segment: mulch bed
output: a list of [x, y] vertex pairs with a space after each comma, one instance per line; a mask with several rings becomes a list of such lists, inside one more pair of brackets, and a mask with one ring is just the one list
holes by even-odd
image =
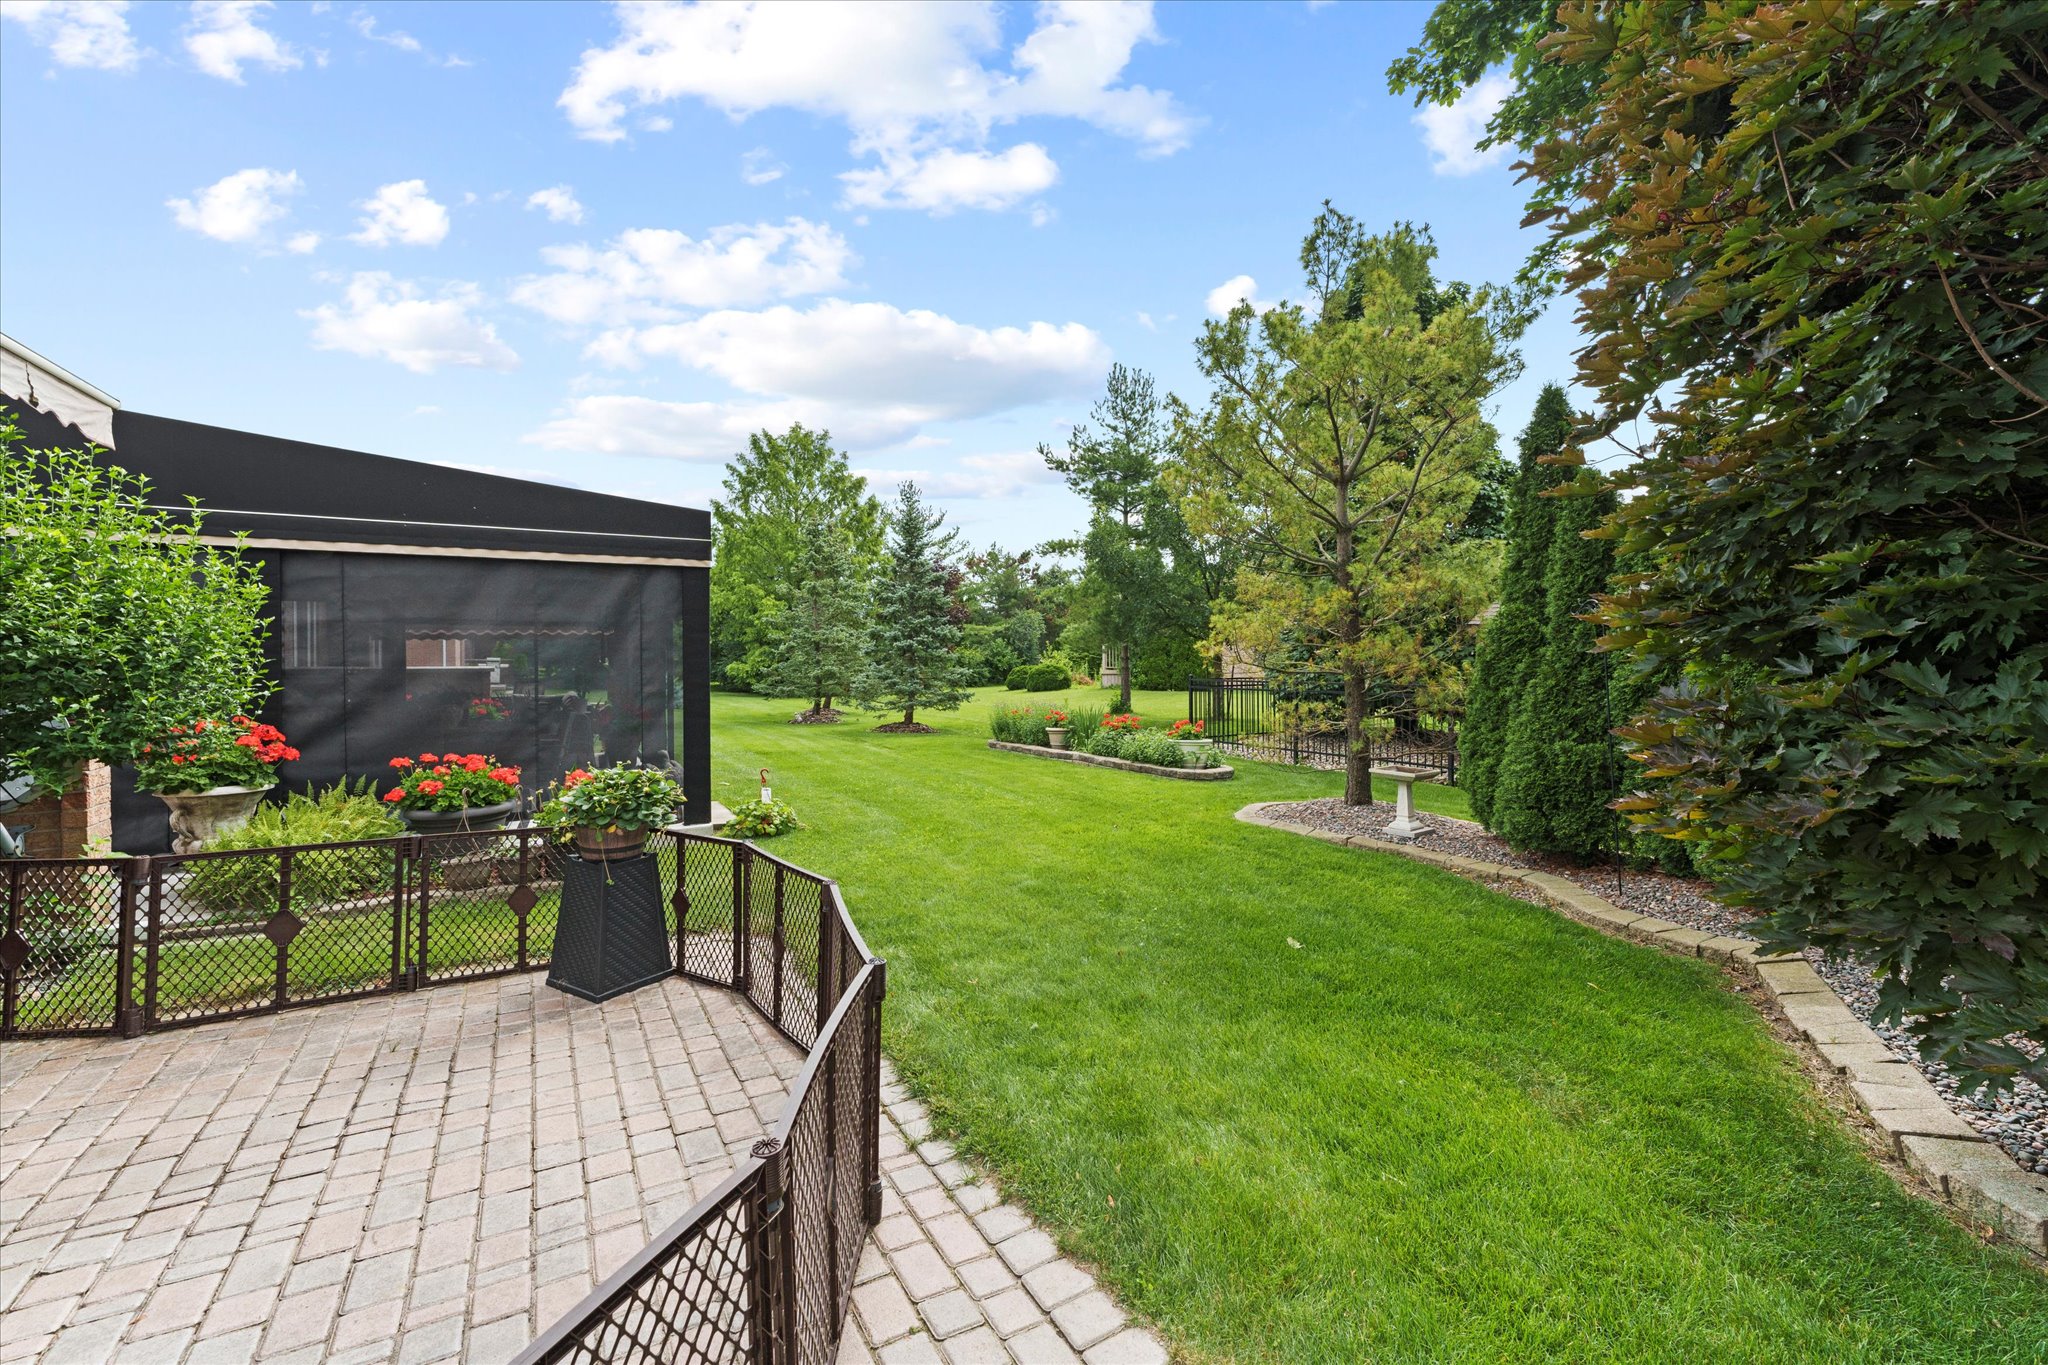
[[835, 709], [827, 708], [801, 711], [793, 715], [789, 723], [798, 725], [839, 724], [843, 719], [843, 714]]
[[895, 722], [873, 727], [873, 733], [894, 734], [929, 734], [936, 733], [933, 727], [917, 722]]
[[[1417, 812], [1426, 831], [1415, 840], [1417, 846], [1528, 871], [1540, 871], [1562, 877], [1622, 908], [1707, 932], [1756, 939], [1752, 912], [1715, 901], [1705, 880], [1607, 867], [1584, 867], [1555, 856], [1518, 852], [1474, 822]], [[1804, 955], [1857, 1016], [1872, 1028], [1899, 1058], [1917, 1067], [1960, 1117], [2002, 1148], [2025, 1170], [2048, 1175], [2048, 1092], [2029, 1080], [2018, 1080], [2010, 1092], [1996, 1099], [1963, 1096], [1955, 1078], [1942, 1065], [1921, 1060], [1911, 1036], [1901, 1028], [1872, 1021], [1878, 995], [1868, 967], [1851, 958], [1829, 958], [1811, 949]], [[1269, 806], [1268, 814], [1325, 831], [1376, 838], [1395, 816], [1390, 802], [1352, 808], [1333, 798]], [[1537, 890], [1517, 881], [1501, 881], [1494, 889], [1539, 904], [1545, 903]]]

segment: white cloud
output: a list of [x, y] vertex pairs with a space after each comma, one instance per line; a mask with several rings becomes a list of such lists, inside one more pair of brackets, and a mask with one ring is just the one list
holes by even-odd
[[557, 272], [525, 279], [512, 292], [512, 299], [559, 322], [575, 325], [663, 320], [675, 317], [677, 309], [730, 307], [823, 292], [844, 284], [844, 271], [858, 259], [844, 238], [831, 227], [793, 216], [782, 223], [733, 224], [715, 228], [700, 240], [671, 229], [635, 229], [622, 233], [602, 250], [584, 245], [549, 247], [541, 255]]
[[1505, 143], [1481, 151], [1477, 146], [1488, 123], [1510, 92], [1508, 80], [1500, 74], [1489, 74], [1469, 88], [1452, 105], [1428, 105], [1414, 115], [1410, 121], [1422, 129], [1424, 144], [1433, 155], [1432, 170], [1438, 175], [1461, 176], [1470, 175], [1505, 161], [1514, 149]]
[[720, 310], [686, 322], [659, 325], [608, 338], [612, 353], [672, 358], [752, 394], [812, 400], [860, 410], [899, 410], [923, 422], [964, 418], [1090, 391], [1108, 365], [1109, 351], [1096, 333], [1080, 323], [984, 329], [926, 310], [902, 310], [888, 304], [828, 299], [804, 311], [786, 305], [756, 312]]
[[1256, 280], [1248, 275], [1237, 275], [1217, 286], [1206, 295], [1205, 303], [1209, 314], [1222, 317], [1233, 311], [1239, 302], [1249, 302], [1255, 311], [1263, 314], [1275, 306], [1273, 302], [1259, 299], [1256, 295]]
[[309, 254], [316, 250], [322, 239], [321, 233], [313, 231], [303, 231], [292, 236], [286, 243], [286, 250], [294, 254]]
[[771, 183], [784, 175], [787, 168], [775, 160], [773, 154], [766, 147], [757, 147], [743, 154], [741, 162], [741, 177], [746, 184], [758, 186]]
[[476, 285], [452, 281], [430, 298], [413, 282], [395, 280], [386, 272], [358, 272], [350, 279], [340, 304], [326, 304], [301, 314], [312, 319], [314, 347], [389, 360], [422, 375], [448, 365], [508, 370], [518, 366], [518, 357], [497, 335], [493, 326], [471, 315], [484, 302]]
[[1149, 312], [1141, 310], [1135, 314], [1136, 321], [1147, 330], [1154, 332], [1158, 331], [1158, 325]]
[[744, 448], [748, 434], [762, 430], [783, 430], [794, 422], [830, 428], [836, 441], [867, 445], [893, 443], [915, 427], [915, 417], [882, 413], [834, 413], [822, 405], [803, 402], [673, 402], [632, 395], [594, 395], [576, 398], [564, 413], [520, 439], [545, 448], [593, 453], [660, 457], [689, 460], [723, 460]]
[[1061, 476], [1046, 466], [1036, 451], [961, 456], [957, 470], [905, 470], [856, 468], [852, 471], [868, 479], [872, 489], [888, 489], [906, 480], [914, 481], [927, 496], [944, 499], [993, 499], [1013, 497], [1034, 487], [1061, 482]]
[[251, 168], [238, 171], [194, 192], [191, 198], [176, 198], [166, 201], [178, 225], [219, 241], [246, 244], [264, 240], [268, 226], [289, 214], [283, 200], [304, 188], [296, 173], [263, 168]]
[[350, 17], [349, 22], [363, 38], [393, 47], [401, 51], [420, 56], [429, 62], [452, 68], [466, 67], [472, 64], [460, 56], [452, 55], [441, 57], [428, 50], [416, 37], [403, 30], [380, 30], [378, 20], [366, 11], [358, 9]]
[[1049, 188], [1058, 178], [1058, 166], [1042, 146], [1025, 142], [1000, 153], [942, 148], [924, 155], [883, 151], [881, 167], [844, 172], [840, 178], [846, 186], [845, 203], [858, 207], [915, 209], [941, 215], [963, 208], [1004, 210]]
[[367, 210], [351, 240], [367, 245], [380, 247], [396, 244], [435, 246], [447, 236], [450, 224], [446, 208], [428, 195], [425, 181], [416, 179], [381, 186], [371, 199], [358, 206]]
[[879, 205], [932, 208], [1006, 206], [1024, 196], [990, 191], [988, 165], [971, 172], [977, 195], [966, 199], [891, 191], [925, 162], [947, 153], [999, 164], [1010, 180], [1024, 175], [1051, 184], [1044, 148], [991, 155], [984, 148], [992, 128], [1028, 117], [1070, 117], [1134, 140], [1146, 154], [1170, 154], [1186, 144], [1194, 123], [1169, 93], [1120, 82], [1137, 44], [1160, 41], [1149, 0], [1102, 3], [1054, 0], [1038, 5], [1034, 30], [1000, 63], [1001, 17], [993, 3], [816, 6], [745, 1], [726, 4], [651, 3], [617, 5], [618, 36], [610, 46], [588, 49], [558, 103], [581, 136], [608, 141], [622, 139], [631, 113], [692, 97], [737, 119], [771, 108], [792, 108], [841, 119], [849, 126], [855, 154], [881, 156], [881, 168], [856, 172], [856, 184]]
[[572, 188], [566, 185], [558, 185], [533, 192], [526, 201], [526, 208], [543, 208], [551, 222], [581, 224], [585, 215], [585, 208], [575, 197]]
[[116, 71], [134, 70], [141, 56], [126, 21], [127, 0], [8, 0], [0, 6], [0, 17], [21, 24], [32, 41], [49, 49], [52, 60], [61, 66]]
[[[593, 342], [593, 353], [619, 360], [662, 355], [720, 377], [748, 396], [732, 401], [671, 402], [635, 395], [587, 395], [523, 440], [554, 449], [692, 459], [725, 458], [754, 430], [784, 428], [794, 421], [829, 429], [842, 444], [868, 448], [943, 444], [920, 431], [927, 423], [975, 418], [1038, 402], [1084, 395], [1097, 385], [1110, 355], [1098, 336], [1080, 324], [981, 329], [929, 312], [828, 300], [806, 311], [783, 306], [760, 312], [719, 312], [685, 323], [643, 330], [621, 329]], [[1043, 477], [1019, 456], [970, 456], [950, 478], [948, 496], [995, 496], [972, 489], [1020, 488]]]
[[271, 0], [194, 0], [184, 40], [186, 50], [202, 72], [240, 85], [243, 81], [242, 64], [254, 63], [278, 72], [302, 66], [302, 60], [291, 47], [257, 24], [257, 17], [273, 7]]

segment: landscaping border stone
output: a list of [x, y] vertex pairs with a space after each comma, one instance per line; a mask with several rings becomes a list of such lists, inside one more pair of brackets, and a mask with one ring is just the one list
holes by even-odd
[[990, 739], [987, 746], [994, 750], [1117, 769], [1182, 780], [1197, 781], [1219, 781], [1234, 778], [1235, 770], [1226, 765], [1203, 768], [1172, 768], [1095, 755], [1073, 750], [1056, 750], [1033, 745], [1023, 745]]
[[1901, 1060], [1849, 1008], [1803, 957], [1764, 955], [1753, 941], [1706, 933], [1622, 909], [1563, 877], [1366, 836], [1339, 834], [1263, 814], [1272, 803], [1252, 803], [1235, 812], [1238, 820], [1336, 844], [1412, 859], [1481, 879], [1519, 881], [1536, 890], [1553, 909], [1604, 933], [1686, 956], [1700, 956], [1731, 966], [1760, 985], [1789, 1024], [1845, 1082], [1885, 1144], [1933, 1193], [1981, 1228], [2039, 1258], [2048, 1258], [2048, 1179], [2022, 1170], [2006, 1153], [1960, 1119], [1916, 1068]]

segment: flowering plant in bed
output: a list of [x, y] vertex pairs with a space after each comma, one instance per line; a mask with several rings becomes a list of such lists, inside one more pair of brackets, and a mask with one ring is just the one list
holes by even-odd
[[1101, 729], [1121, 733], [1135, 733], [1143, 729], [1143, 722], [1136, 713], [1118, 713], [1105, 716], [1101, 723]]
[[473, 719], [495, 722], [509, 720], [511, 712], [508, 706], [503, 700], [489, 696], [471, 698], [466, 707], [468, 716]]
[[414, 829], [427, 832], [458, 828], [491, 828], [502, 824], [518, 806], [520, 769], [500, 764], [494, 755], [421, 752], [417, 758], [402, 756], [391, 758], [388, 765], [399, 773], [398, 785], [382, 797]]
[[679, 785], [661, 769], [628, 764], [594, 770], [576, 769], [552, 786], [534, 820], [566, 841], [573, 838], [582, 857], [600, 862], [638, 855], [650, 831], [674, 822], [685, 799]]

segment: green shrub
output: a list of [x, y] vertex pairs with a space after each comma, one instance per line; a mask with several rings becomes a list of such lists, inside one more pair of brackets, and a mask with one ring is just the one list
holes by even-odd
[[1177, 690], [1185, 688], [1190, 677], [1207, 675], [1211, 670], [1197, 650], [1194, 636], [1168, 633], [1147, 638], [1132, 653], [1132, 681], [1135, 688], [1146, 690]]
[[1025, 690], [1032, 671], [1037, 665], [1030, 665], [1020, 664], [1009, 671], [1005, 679], [1004, 685], [1007, 690]]
[[1123, 736], [1119, 757], [1127, 761], [1142, 763], [1165, 767], [1183, 767], [1183, 755], [1179, 745], [1160, 731], [1149, 730]]
[[[389, 813], [367, 778], [356, 784], [344, 781], [317, 793], [294, 793], [282, 803], [260, 806], [247, 825], [221, 834], [205, 846], [207, 852], [277, 848], [283, 846], [385, 839], [405, 833], [406, 827]], [[391, 844], [358, 848], [326, 849], [294, 859], [292, 874], [293, 902], [300, 905], [315, 905], [363, 897], [387, 889], [393, 883], [395, 851]], [[250, 910], [277, 903], [280, 860], [276, 857], [201, 859], [188, 864], [182, 894], [186, 899], [214, 910]]]
[[1122, 757], [1122, 750], [1126, 735], [1115, 730], [1101, 729], [1091, 736], [1086, 745], [1086, 752], [1098, 756], [1115, 758]]
[[1070, 676], [1064, 668], [1057, 664], [1044, 662], [1025, 668], [1025, 687], [1027, 691], [1040, 692], [1064, 690], [1071, 684]]
[[731, 838], [752, 839], [773, 837], [803, 827], [790, 806], [783, 802], [756, 798], [732, 809], [729, 819], [721, 827], [721, 833]]

